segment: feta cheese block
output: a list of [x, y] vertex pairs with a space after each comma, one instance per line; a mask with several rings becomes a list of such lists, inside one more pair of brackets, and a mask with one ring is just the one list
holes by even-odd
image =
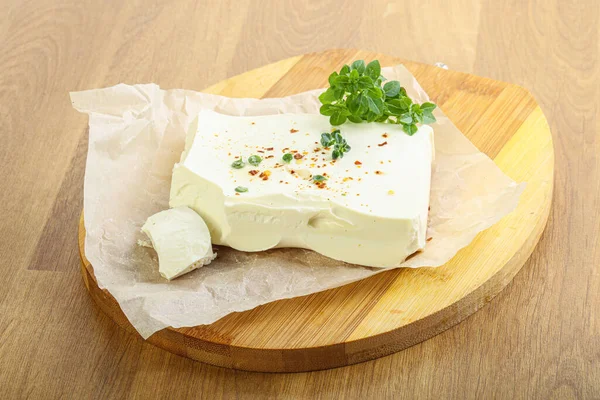
[[[338, 160], [332, 160], [332, 149], [325, 148], [320, 144], [321, 133], [333, 131], [326, 116], [311, 114], [283, 114], [267, 116], [227, 116], [204, 109], [191, 125], [180, 162], [174, 166], [170, 196], [170, 207], [188, 206], [200, 214], [207, 224], [214, 243], [249, 252], [281, 247], [293, 247], [310, 249], [334, 259], [372, 267], [394, 267], [425, 246], [432, 164], [434, 156], [433, 130], [424, 125], [412, 136], [408, 136], [399, 125], [378, 123], [344, 124], [338, 128], [352, 149]], [[263, 159], [258, 166], [250, 165], [247, 159], [255, 154]], [[240, 156], [246, 165], [238, 169], [231, 166]], [[282, 157], [288, 153], [294, 155], [288, 164]]]
[[197, 213], [188, 207], [179, 207], [163, 211], [149, 217], [141, 229], [149, 238], [158, 255], [159, 261], [159, 272], [164, 278], [171, 280], [195, 269], [208, 264], [216, 257], [212, 249], [210, 233], [205, 223]]

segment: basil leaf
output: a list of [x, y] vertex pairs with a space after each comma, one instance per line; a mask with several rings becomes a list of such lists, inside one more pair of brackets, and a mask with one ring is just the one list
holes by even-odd
[[356, 70], [359, 74], [363, 74], [364, 73], [366, 68], [364, 60], [357, 60], [352, 63], [351, 68], [352, 70]]
[[336, 111], [337, 107], [334, 105], [329, 104], [325, 104], [320, 107], [320, 112], [321, 114], [326, 116], [330, 116]]
[[358, 114], [361, 115], [365, 114], [368, 111], [369, 107], [368, 102], [368, 98], [365, 94], [361, 93], [359, 96], [358, 100], [360, 105], [358, 110]]
[[335, 101], [337, 100], [336, 94], [332, 88], [329, 88], [319, 96], [319, 100], [324, 104], [330, 104]]
[[363, 76], [359, 78], [358, 83], [358, 87], [361, 89], [365, 89], [373, 87], [373, 80], [368, 76]]
[[353, 115], [351, 115], [347, 117], [349, 121], [353, 122], [354, 123], [362, 123], [363, 121], [359, 116]]
[[431, 124], [436, 122], [436, 119], [434, 115], [430, 112], [424, 112], [423, 115], [423, 123], [426, 124]]
[[330, 124], [334, 126], [340, 125], [344, 123], [348, 117], [341, 112], [337, 111], [330, 117]]
[[375, 98], [382, 99], [384, 95], [384, 94], [383, 90], [379, 87], [378, 87], [375, 86], [369, 89], [368, 90], [369, 94], [373, 97]]
[[403, 130], [410, 136], [414, 135], [417, 131], [418, 129], [416, 125], [414, 124], [406, 124], [404, 125], [403, 126]]
[[338, 75], [334, 80], [335, 85], [339, 86], [343, 86], [348, 84], [350, 82], [350, 78], [348, 76], [344, 75]]
[[235, 188], [235, 191], [238, 193], [243, 193], [248, 192], [248, 188], [247, 187], [239, 186]]
[[377, 80], [380, 76], [381, 71], [381, 67], [379, 61], [377, 60], [373, 60], [367, 65], [366, 70], [366, 74], [374, 80]]
[[347, 75], [350, 71], [350, 67], [348, 65], [344, 65], [341, 69], [340, 71], [340, 75]]
[[358, 96], [350, 95], [349, 95], [346, 100], [346, 104], [348, 109], [352, 115], [357, 115], [360, 105], [360, 101]]
[[386, 97], [391, 98], [397, 97], [400, 92], [400, 83], [397, 81], [388, 81], [390, 82], [386, 82], [383, 88], [385, 93]]
[[336, 84], [336, 78], [338, 77], [338, 73], [334, 71], [330, 75], [328, 79], [330, 86], [335, 86]]
[[371, 122], [375, 121], [378, 117], [379, 116], [378, 114], [371, 111], [370, 111], [366, 114], [366, 118], [367, 122]]
[[398, 120], [400, 123], [405, 124], [412, 124], [413, 122], [413, 116], [411, 115], [412, 114], [408, 112], [403, 114], [402, 114]]
[[290, 153], [287, 153], [282, 156], [282, 160], [287, 163], [290, 163], [292, 161], [293, 157], [294, 156]]
[[373, 113], [376, 114], [377, 117], [382, 114], [383, 110], [383, 102], [382, 100], [378, 98], [366, 97], [369, 110]]
[[436, 105], [430, 102], [426, 102], [420, 105], [422, 106], [420, 107], [423, 112], [429, 112], [431, 113], [436, 107]]
[[408, 111], [409, 107], [402, 101], [399, 99], [392, 99], [394, 100], [390, 100], [386, 101], [386, 105], [391, 115], [393, 115], [398, 116]]

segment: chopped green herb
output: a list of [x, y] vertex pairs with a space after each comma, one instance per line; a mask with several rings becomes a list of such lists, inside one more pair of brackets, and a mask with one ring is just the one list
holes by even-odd
[[234, 161], [231, 165], [232, 168], [239, 169], [243, 168], [245, 165], [245, 163], [241, 157], [240, 158]]
[[235, 188], [235, 191], [238, 193], [243, 193], [248, 192], [248, 188], [247, 187], [239, 186]]
[[248, 158], [248, 163], [254, 166], [258, 166], [262, 161], [262, 157], [261, 157], [258, 155], [253, 155]]
[[332, 156], [333, 160], [344, 157], [344, 153], [350, 152], [351, 148], [346, 141], [342, 136], [339, 129], [337, 129], [330, 133], [322, 133], [321, 138], [321, 144], [327, 148], [333, 146]]
[[289, 163], [292, 161], [293, 157], [294, 156], [290, 153], [287, 153], [283, 155], [282, 158], [284, 162]]
[[[378, 60], [371, 61], [367, 66], [363, 60], [356, 60], [350, 66], [346, 65], [339, 72], [333, 72], [329, 77], [330, 87], [318, 97], [322, 104], [320, 110], [321, 114], [330, 117], [330, 123], [335, 126], [343, 124], [348, 120], [355, 123], [368, 122], [385, 122], [402, 125], [403, 129], [407, 134], [412, 135], [418, 130], [417, 124], [430, 124], [436, 122], [433, 112], [436, 107], [434, 103], [426, 102], [420, 105], [412, 101], [398, 81], [389, 81], [381, 86], [386, 79], [381, 74], [381, 68]], [[330, 134], [322, 134], [321, 144], [326, 147], [332, 147]], [[342, 156], [344, 152], [337, 152], [337, 156]]]
[[323, 182], [328, 179], [325, 176], [321, 175], [314, 175], [312, 178], [314, 182]]

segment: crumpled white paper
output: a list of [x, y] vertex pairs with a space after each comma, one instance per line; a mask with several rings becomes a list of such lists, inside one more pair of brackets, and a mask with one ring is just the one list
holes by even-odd
[[[255, 99], [236, 99], [184, 90], [161, 90], [156, 84], [120, 85], [108, 88], [71, 93], [73, 107], [89, 116], [89, 143], [84, 190], [85, 254], [92, 265], [99, 285], [113, 295], [132, 324], [145, 339], [166, 326], [179, 327], [209, 324], [232, 312], [248, 310], [271, 301], [310, 294], [346, 284], [375, 274], [384, 270], [345, 264], [303, 249], [280, 249], [257, 253], [245, 253], [222, 247], [218, 248], [218, 258], [211, 264], [170, 282], [159, 276], [155, 251], [137, 245], [138, 239], [145, 239], [139, 229], [149, 216], [168, 207], [171, 172], [183, 149], [186, 129], [201, 107], [232, 115], [260, 115], [282, 113], [318, 113], [320, 89], [283, 98]], [[422, 252], [412, 257], [401, 266], [411, 268], [442, 265], [473, 240], [476, 234], [492, 225], [515, 208], [525, 184], [518, 185], [500, 171], [491, 159], [479, 151], [438, 108], [435, 114], [438, 121], [433, 127], [435, 134], [436, 160], [432, 180], [428, 236], [433, 238]], [[423, 103], [428, 97], [408, 70], [400, 65], [382, 70], [386, 78], [402, 82], [410, 96]]]

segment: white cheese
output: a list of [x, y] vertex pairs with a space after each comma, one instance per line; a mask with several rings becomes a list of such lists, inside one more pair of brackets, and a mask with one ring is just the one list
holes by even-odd
[[197, 213], [188, 207], [179, 207], [160, 212], [149, 217], [141, 229], [150, 239], [159, 259], [159, 272], [164, 278], [171, 280], [195, 269], [208, 264], [216, 257], [212, 250], [211, 240], [209, 231], [205, 223]]
[[[339, 128], [352, 149], [343, 158], [332, 162], [331, 150], [323, 149], [320, 143], [321, 132], [332, 131], [326, 116], [305, 114], [284, 114], [268, 116], [242, 117], [227, 116], [210, 111], [202, 111], [190, 128], [181, 160], [174, 168], [170, 197], [170, 207], [188, 206], [200, 214], [207, 223], [214, 243], [245, 251], [260, 251], [278, 247], [296, 247], [309, 249], [338, 260], [372, 267], [390, 267], [400, 264], [406, 257], [425, 246], [433, 150], [433, 130], [423, 125], [414, 136], [405, 135], [400, 126], [380, 123], [345, 124]], [[303, 156], [300, 160], [294, 159], [288, 164], [281, 159], [284, 154], [294, 151]], [[230, 167], [237, 156], [242, 156], [247, 165], [242, 170]], [[322, 189], [310, 178], [316, 174], [329, 177]], [[247, 160], [250, 155], [260, 155], [263, 159], [259, 166], [248, 165]], [[238, 186], [248, 188], [246, 193], [235, 193]]]

